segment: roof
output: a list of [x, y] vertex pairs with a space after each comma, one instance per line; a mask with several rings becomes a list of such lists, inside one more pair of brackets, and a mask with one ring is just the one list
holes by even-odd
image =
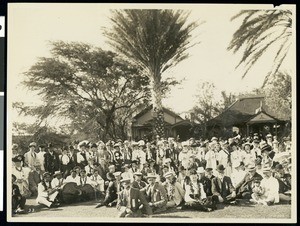
[[[133, 119], [137, 119], [144, 115], [145, 114], [153, 108], [152, 106], [154, 105], [151, 105], [149, 106], [133, 117]], [[163, 106], [163, 111], [174, 117], [181, 118], [179, 119], [184, 120], [183, 118], [169, 109], [168, 109], [164, 107]]]
[[247, 96], [241, 97], [238, 99], [226, 109], [219, 115], [208, 122], [208, 125], [215, 125], [217, 124], [227, 126], [239, 125], [249, 121], [252, 117], [259, 113], [257, 111], [260, 107], [260, 112], [264, 112], [265, 113], [269, 116], [278, 120], [276, 116], [276, 112], [272, 112], [268, 107], [265, 102], [265, 96], [261, 95], [256, 95], [258, 96]]
[[272, 122], [276, 122], [281, 121], [276, 118], [270, 115], [263, 111], [257, 113], [248, 120], [247, 124], [261, 123]]

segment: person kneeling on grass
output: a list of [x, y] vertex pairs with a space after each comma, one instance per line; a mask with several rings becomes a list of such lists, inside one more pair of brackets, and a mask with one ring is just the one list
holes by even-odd
[[51, 181], [51, 177], [50, 173], [46, 172], [43, 175], [43, 179], [38, 185], [38, 195], [36, 201], [38, 204], [42, 204], [45, 205], [50, 208], [57, 207], [59, 206], [59, 204], [56, 198], [59, 192], [57, 186], [56, 188], [52, 188]]
[[200, 183], [196, 170], [192, 169], [190, 172], [190, 179], [187, 183], [185, 189], [186, 187], [185, 198], [184, 196], [185, 203], [182, 207], [181, 209], [189, 209], [202, 211], [209, 212], [213, 210], [213, 209], [207, 206], [211, 204], [211, 198], [206, 196], [206, 194], [204, 191], [203, 184]]
[[119, 217], [142, 217], [143, 215], [143, 209], [149, 217], [152, 215], [152, 211], [145, 197], [142, 192], [138, 189], [132, 187], [131, 185], [130, 178], [125, 178], [121, 180], [121, 183], [124, 189], [118, 194], [117, 208], [119, 211]]
[[15, 184], [15, 182], [17, 179], [15, 175], [12, 175], [12, 208], [13, 214], [20, 214], [25, 213], [24, 206], [25, 208], [26, 199], [25, 197], [21, 195], [18, 185]]
[[217, 170], [218, 173], [217, 177], [213, 178], [212, 181], [212, 194], [213, 192], [212, 200], [214, 208], [215, 210], [216, 208], [216, 204], [219, 203], [225, 203], [236, 204], [236, 193], [235, 189], [232, 184], [231, 179], [230, 177], [226, 176], [224, 176], [224, 171], [225, 169], [223, 165], [218, 165]]

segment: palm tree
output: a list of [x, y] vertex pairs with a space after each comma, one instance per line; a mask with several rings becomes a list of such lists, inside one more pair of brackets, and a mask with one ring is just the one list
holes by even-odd
[[165, 133], [162, 100], [162, 74], [169, 68], [174, 66], [181, 61], [188, 57], [186, 50], [192, 46], [191, 41], [191, 32], [197, 25], [195, 22], [187, 23], [188, 12], [180, 10], [161, 10], [153, 9], [149, 10], [141, 9], [130, 9], [126, 10], [113, 10], [112, 15], [110, 19], [112, 23], [112, 28], [105, 28], [104, 35], [109, 38], [108, 42], [117, 52], [122, 54], [140, 67], [145, 75], [149, 78], [151, 87], [151, 96], [154, 113], [154, 133], [164, 138]]
[[270, 76], [275, 75], [278, 71], [288, 53], [291, 44], [292, 28], [292, 12], [289, 10], [242, 10], [242, 11], [230, 19], [233, 20], [243, 17], [242, 23], [238, 29], [234, 34], [227, 50], [231, 50], [235, 53], [245, 47], [242, 58], [238, 64], [237, 67], [244, 63], [246, 69], [243, 75], [243, 79], [251, 68], [264, 53], [273, 46], [277, 45], [277, 49], [272, 69], [266, 77], [263, 86], [264, 86]]

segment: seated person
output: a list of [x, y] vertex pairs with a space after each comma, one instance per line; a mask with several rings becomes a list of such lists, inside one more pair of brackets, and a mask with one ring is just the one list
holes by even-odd
[[181, 209], [191, 209], [196, 210], [209, 212], [213, 209], [207, 206], [212, 203], [210, 201], [209, 203], [205, 192], [204, 191], [203, 184], [201, 184], [196, 171], [197, 170], [193, 169], [191, 170], [190, 171], [190, 179], [188, 183], [186, 185], [186, 190], [184, 198], [185, 203], [182, 207]]
[[210, 179], [206, 177], [204, 168], [202, 167], [198, 167], [197, 171], [198, 177], [198, 178], [200, 182], [203, 186], [204, 192], [205, 192], [207, 196], [212, 196], [211, 185], [211, 181]]
[[139, 189], [140, 190], [145, 190], [145, 188], [147, 184], [143, 181], [142, 180], [142, 172], [138, 171], [134, 173], [134, 181], [132, 183], [132, 187], [135, 188]]
[[148, 215], [152, 215], [152, 211], [145, 197], [141, 191], [131, 186], [130, 178], [125, 178], [121, 180], [121, 183], [124, 189], [118, 194], [117, 207], [119, 211], [118, 217], [141, 217], [143, 216], [142, 211], [144, 208], [147, 214]]
[[261, 182], [261, 186], [263, 191], [262, 200], [266, 205], [271, 205], [279, 202], [279, 184], [277, 179], [272, 176], [271, 168], [270, 167], [266, 167], [264, 168], [263, 169], [263, 178]]
[[254, 203], [267, 205], [267, 204], [264, 200], [263, 196], [264, 192], [263, 188], [261, 186], [261, 180], [257, 178], [253, 182], [252, 192], [251, 197], [250, 201]]
[[51, 182], [51, 186], [52, 188], [56, 188], [59, 193], [58, 192], [57, 198], [58, 202], [61, 202], [61, 190], [65, 184], [65, 180], [64, 180], [62, 172], [58, 171], [55, 171], [53, 175], [53, 178]]
[[223, 165], [222, 164], [217, 166], [217, 169], [216, 169], [218, 173], [217, 177], [213, 178], [212, 181], [212, 192], [213, 194], [212, 199], [214, 206], [215, 209], [216, 207], [215, 203], [230, 203], [234, 204], [235, 203], [236, 193], [235, 189], [232, 184], [231, 179], [230, 177], [224, 175], [224, 171], [225, 169]]
[[56, 188], [52, 188], [51, 183], [51, 177], [50, 173], [46, 172], [43, 175], [43, 179], [38, 185], [38, 195], [36, 201], [38, 204], [42, 204], [47, 206], [47, 207], [51, 208], [59, 206], [58, 202], [56, 198], [58, 194], [58, 189]]
[[75, 169], [74, 169], [70, 171], [71, 175], [67, 176], [66, 180], [65, 178], [65, 183], [69, 183], [72, 182], [78, 184], [80, 179], [79, 178]]
[[164, 176], [165, 179], [166, 177], [166, 182], [164, 185], [167, 192], [168, 201], [167, 204], [167, 208], [177, 207], [183, 203], [184, 202], [184, 198], [185, 192], [180, 183], [176, 181], [175, 173], [171, 171], [172, 172], [167, 172]]
[[21, 195], [18, 185], [15, 184], [15, 183], [17, 179], [15, 175], [12, 175], [12, 208], [13, 214], [24, 213], [25, 213], [24, 206], [25, 208], [26, 199], [25, 197]]
[[29, 189], [31, 193], [31, 196], [36, 197], [38, 192], [38, 185], [41, 181], [42, 174], [41, 169], [41, 165], [36, 165], [34, 169], [30, 171], [28, 177]]
[[146, 198], [149, 203], [150, 208], [151, 207], [153, 212], [156, 213], [162, 212], [166, 210], [166, 206], [168, 199], [167, 194], [165, 189], [160, 183], [156, 181], [157, 177], [158, 176], [154, 173], [148, 173], [147, 178], [148, 185], [145, 187]]
[[98, 204], [97, 205], [95, 208], [100, 208], [98, 207], [104, 206], [111, 207], [116, 205], [118, 196], [117, 193], [117, 188], [116, 179], [113, 173], [108, 172], [106, 176], [106, 177], [108, 180], [108, 185], [105, 192], [105, 197], [103, 201]]
[[274, 177], [278, 180], [279, 184], [279, 201], [281, 202], [283, 202], [281, 201], [290, 203], [291, 201], [291, 175], [288, 173], [286, 173], [281, 163], [275, 166], [276, 173], [275, 171]]

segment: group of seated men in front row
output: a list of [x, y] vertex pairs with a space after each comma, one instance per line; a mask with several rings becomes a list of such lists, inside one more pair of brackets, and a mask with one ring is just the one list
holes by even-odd
[[[237, 200], [244, 199], [256, 204], [269, 205], [280, 202], [291, 202], [291, 177], [289, 173], [289, 165], [279, 161], [275, 163], [274, 159], [284, 153], [289, 153], [289, 151], [279, 151], [262, 141], [257, 147], [255, 138], [251, 143], [247, 141], [216, 142], [216, 138], [212, 138], [212, 142], [195, 145], [194, 141], [189, 143], [177, 144], [177, 150], [165, 141], [165, 146], [157, 146], [157, 153], [173, 153], [175, 157], [170, 158], [166, 155], [158, 156], [154, 159], [146, 156], [146, 160], [142, 163], [132, 157], [123, 161], [121, 167], [116, 159], [108, 166], [105, 158], [100, 157], [97, 162], [92, 158], [88, 160], [86, 165], [82, 166], [78, 163], [71, 171], [57, 170], [51, 173], [47, 171], [36, 175], [40, 181], [37, 186], [37, 203], [53, 208], [76, 201], [99, 200], [97, 208], [103, 206], [111, 207], [116, 206], [120, 213], [119, 217], [130, 217], [146, 215], [162, 212], [169, 208], [188, 209], [208, 212], [217, 209], [217, 203], [223, 203], [236, 204]], [[13, 213], [23, 213], [29, 190], [27, 175], [37, 171], [24, 166], [24, 157], [18, 154], [13, 159], [14, 164], [12, 180], [12, 201]], [[136, 150], [133, 145], [133, 151], [127, 153], [135, 154], [148, 153], [141, 143]], [[224, 157], [226, 165], [222, 164], [221, 157], [222, 152], [229, 154]], [[80, 144], [81, 152], [76, 152], [82, 154], [86, 145]], [[120, 152], [115, 146], [112, 153], [116, 155]], [[261, 160], [262, 155], [263, 164], [255, 160]], [[35, 150], [27, 153], [35, 154]], [[95, 152], [103, 150], [98, 148]], [[236, 156], [240, 157], [234, 162]], [[161, 156], [164, 161], [159, 161]], [[49, 149], [50, 156], [52, 150]]]

